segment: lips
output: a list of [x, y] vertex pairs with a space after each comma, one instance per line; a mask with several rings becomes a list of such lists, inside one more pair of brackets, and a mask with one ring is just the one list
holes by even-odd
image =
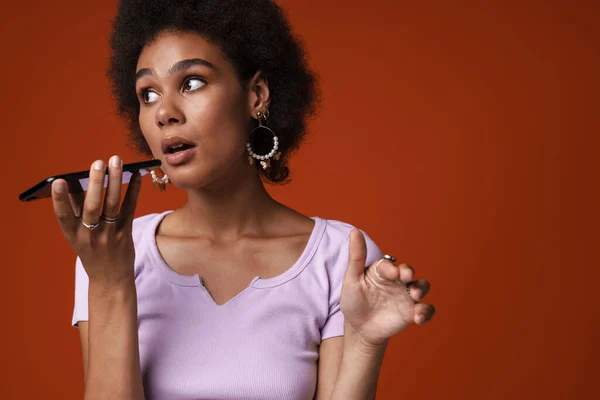
[[161, 149], [164, 154], [171, 154], [192, 148], [196, 146], [196, 144], [188, 139], [180, 136], [172, 136], [164, 139], [161, 143]]
[[164, 158], [167, 164], [171, 166], [180, 166], [185, 164], [193, 159], [196, 148], [194, 147], [189, 147], [185, 150], [178, 151], [173, 153], [165, 154]]

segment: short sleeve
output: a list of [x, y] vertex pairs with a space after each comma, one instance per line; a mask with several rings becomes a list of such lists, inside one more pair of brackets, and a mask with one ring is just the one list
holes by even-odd
[[[321, 331], [321, 340], [338, 336], [343, 336], [344, 332], [344, 316], [340, 308], [340, 298], [343, 279], [348, 263], [349, 258], [348, 254], [349, 250], [349, 236], [341, 250], [345, 256], [339, 258], [344, 266], [338, 270], [342, 271], [334, 277], [330, 294], [329, 305], [329, 315]], [[367, 247], [367, 258], [365, 268], [383, 257], [382, 253], [379, 248], [367, 234], [361, 230], [365, 238]]]
[[83, 267], [82, 263], [79, 257], [77, 257], [75, 265], [75, 291], [74, 308], [72, 320], [72, 326], [78, 327], [78, 322], [83, 321], [88, 321], [88, 297], [89, 279], [87, 274]]

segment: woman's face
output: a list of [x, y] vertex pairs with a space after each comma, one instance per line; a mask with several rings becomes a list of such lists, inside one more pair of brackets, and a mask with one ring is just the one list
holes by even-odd
[[[264, 108], [256, 91], [243, 88], [231, 63], [225, 59], [219, 48], [198, 35], [191, 33], [162, 33], [152, 42], [145, 46], [138, 60], [136, 90], [140, 104], [139, 120], [142, 132], [154, 156], [163, 162], [162, 168], [174, 184], [185, 189], [191, 189], [209, 186], [224, 177], [232, 177], [252, 171], [246, 160], [245, 147], [253, 116], [258, 109]], [[247, 87], [254, 87], [256, 82], [254, 78]]]

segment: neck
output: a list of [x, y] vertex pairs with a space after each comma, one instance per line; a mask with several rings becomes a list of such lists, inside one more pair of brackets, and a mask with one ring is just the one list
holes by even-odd
[[186, 226], [192, 236], [201, 235], [223, 240], [232, 240], [248, 234], [256, 234], [267, 221], [269, 217], [280, 204], [275, 201], [266, 190], [263, 183], [254, 169], [247, 174], [234, 174], [232, 178], [227, 179], [206, 187], [189, 190], [187, 203], [181, 208], [180, 215], [184, 221], [191, 221]]

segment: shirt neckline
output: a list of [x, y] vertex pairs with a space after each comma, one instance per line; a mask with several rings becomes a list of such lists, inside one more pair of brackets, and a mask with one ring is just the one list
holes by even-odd
[[[300, 256], [293, 265], [281, 274], [271, 278], [261, 278], [257, 276], [251, 281], [249, 287], [260, 288], [266, 288], [275, 287], [283, 284], [294, 278], [303, 271], [315, 254], [326, 228], [326, 220], [315, 216], [311, 218], [315, 223], [306, 246]], [[146, 232], [149, 237], [149, 252], [153, 265], [171, 282], [177, 285], [191, 287], [200, 286], [201, 282], [201, 278], [198, 274], [190, 275], [183, 275], [170, 268], [159, 252], [156, 240], [156, 231], [161, 221], [175, 210], [167, 210], [157, 215], [153, 220]]]

